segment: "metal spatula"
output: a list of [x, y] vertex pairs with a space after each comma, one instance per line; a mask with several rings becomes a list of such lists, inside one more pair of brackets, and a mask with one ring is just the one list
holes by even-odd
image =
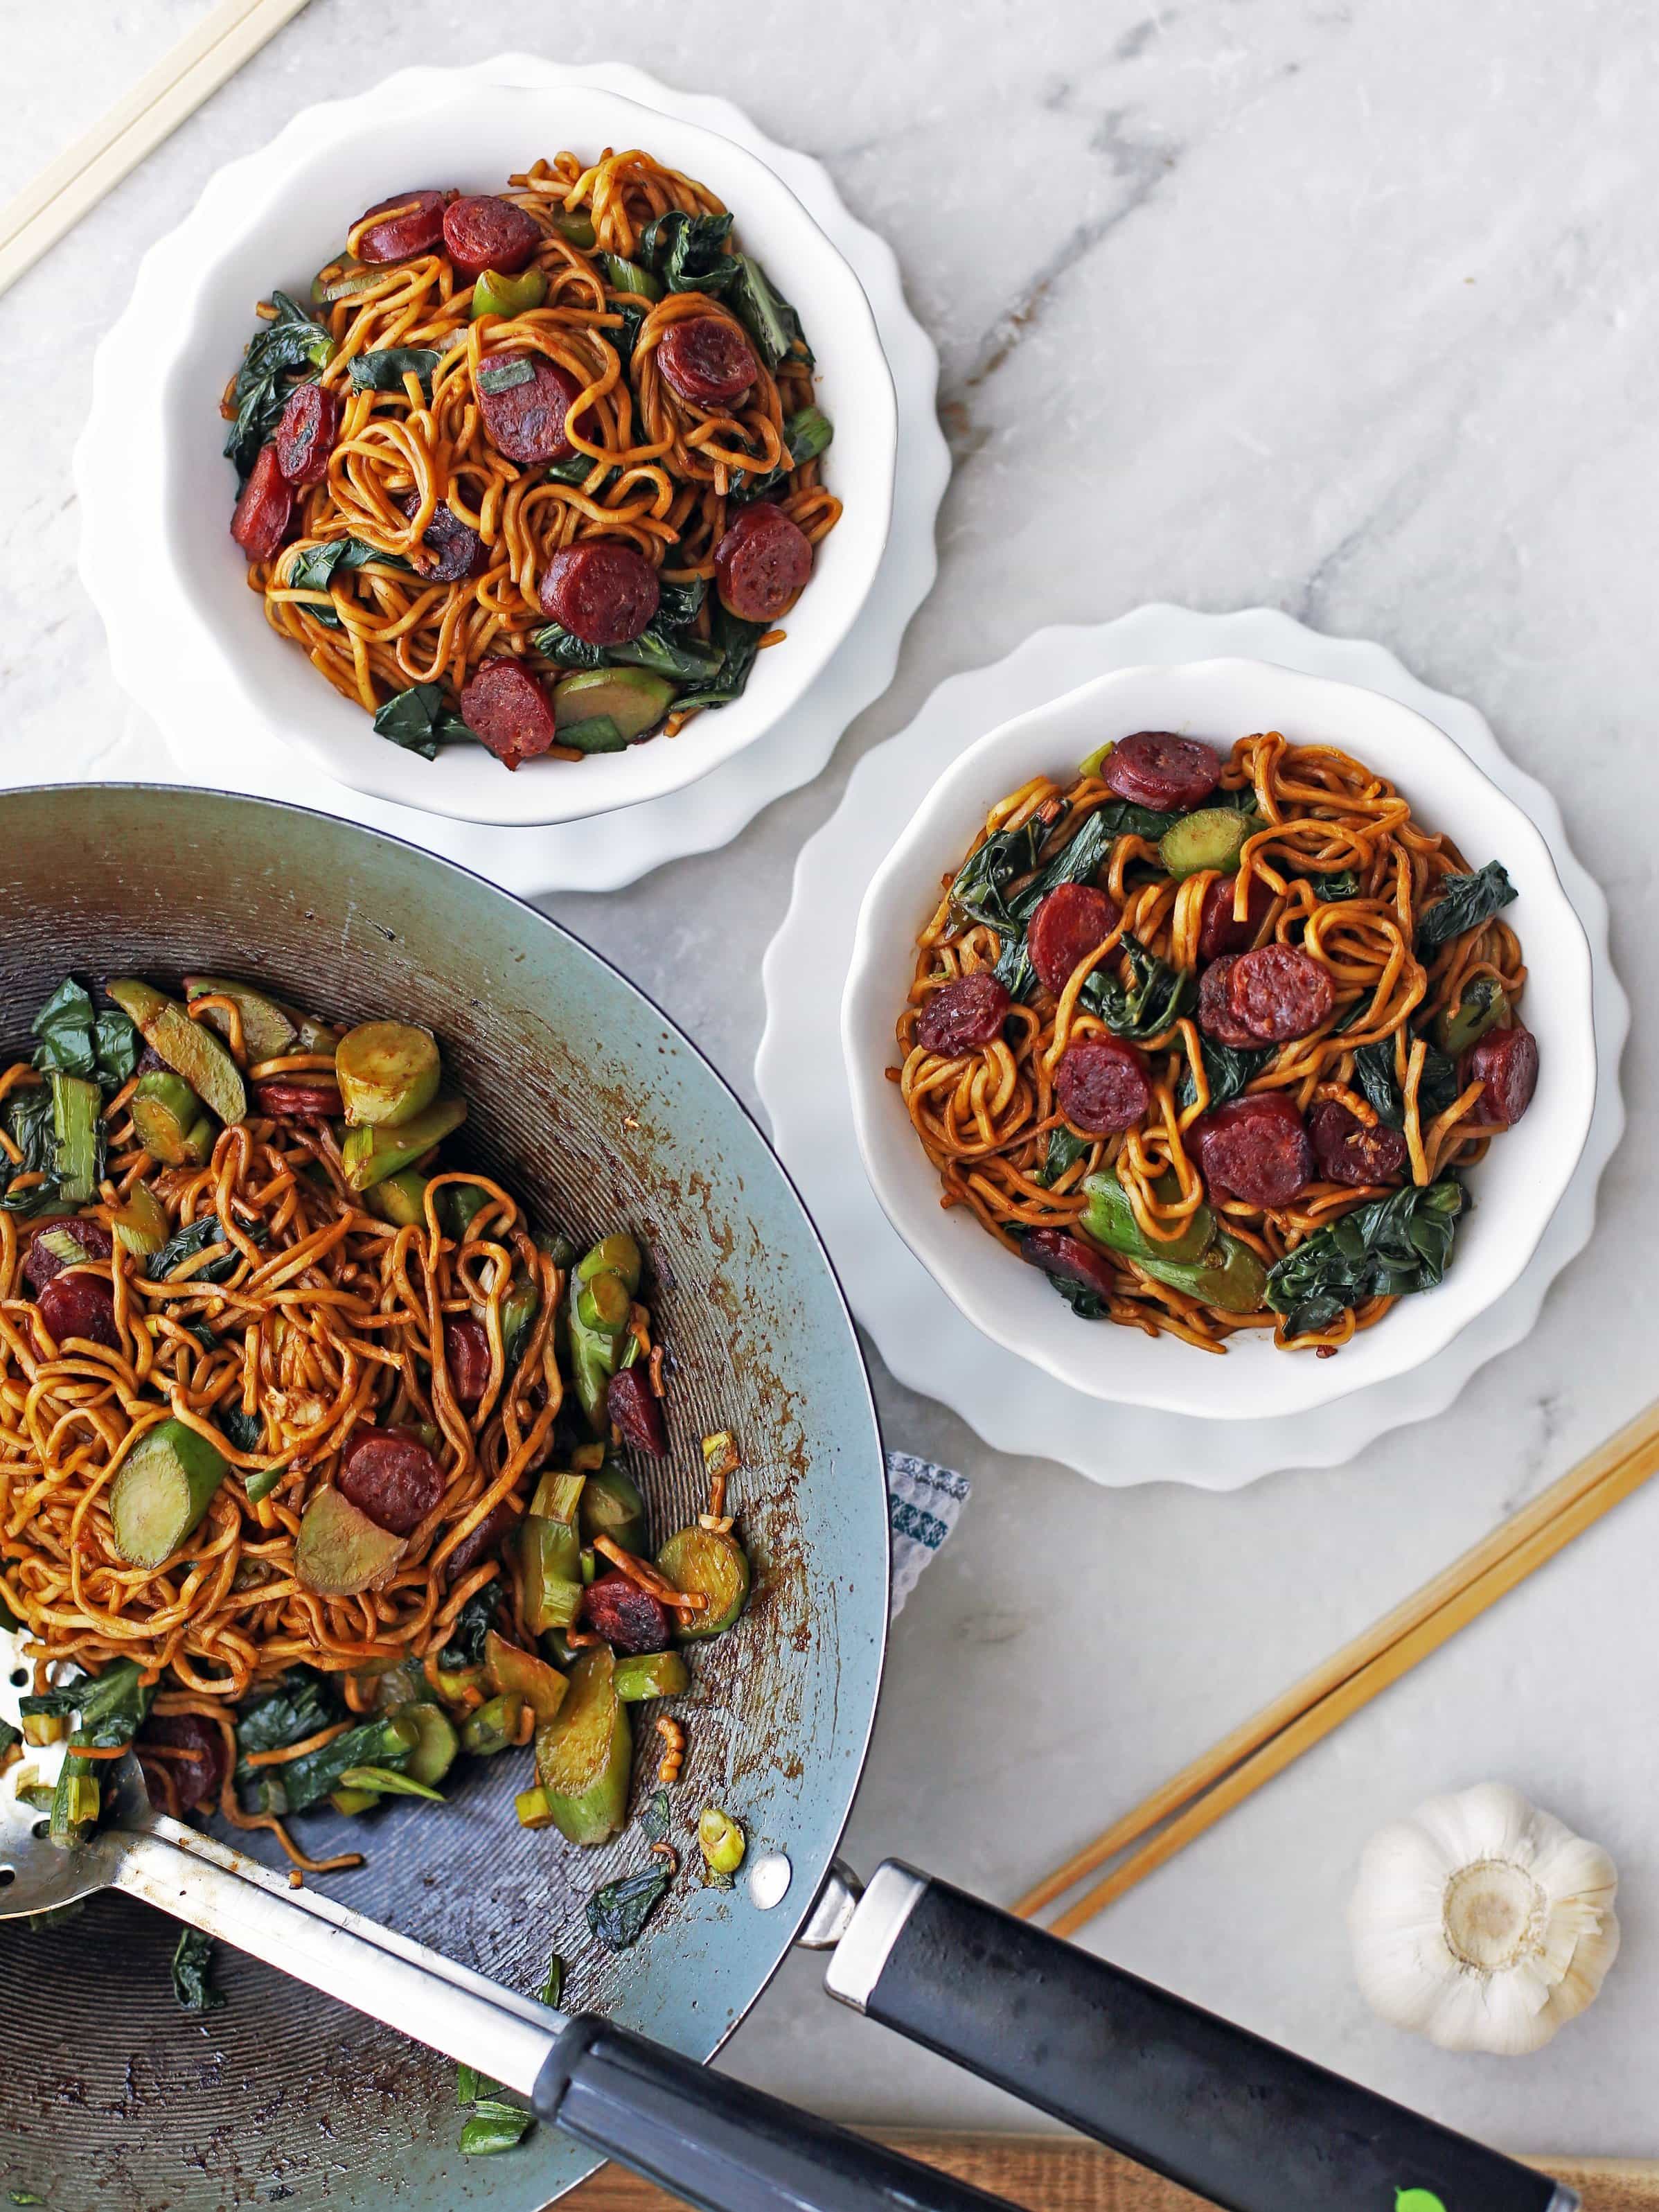
[[[819, 2212], [1009, 2212], [1005, 2202], [890, 2152], [592, 2016], [571, 2016], [513, 1992], [312, 1890], [290, 1890], [282, 1875], [152, 1808], [135, 1757], [100, 1765], [106, 1822], [88, 1842], [66, 1848], [51, 1839], [47, 1818], [20, 1792], [53, 1785], [65, 1748], [27, 1747], [0, 1778], [0, 1919], [46, 1912], [111, 1887], [140, 1899], [521, 2093], [536, 2114], [707, 2212], [775, 2212], [780, 2203]], [[16, 1722], [18, 1681], [27, 1682], [17, 1639], [0, 1632], [0, 1711]]]

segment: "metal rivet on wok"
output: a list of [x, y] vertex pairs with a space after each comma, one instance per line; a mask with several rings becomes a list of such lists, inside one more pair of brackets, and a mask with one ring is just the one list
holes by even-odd
[[761, 1911], [770, 1911], [781, 1903], [790, 1887], [793, 1877], [793, 1867], [787, 1856], [781, 1852], [769, 1852], [752, 1862], [748, 1885], [751, 1902]]

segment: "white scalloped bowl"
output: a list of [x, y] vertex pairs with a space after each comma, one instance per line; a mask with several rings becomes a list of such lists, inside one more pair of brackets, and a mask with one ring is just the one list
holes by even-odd
[[[852, 627], [874, 582], [890, 521], [896, 436], [895, 392], [868, 302], [855, 274], [797, 198], [756, 155], [721, 136], [524, 56], [504, 56], [465, 70], [409, 69], [356, 99], [307, 108], [264, 149], [215, 174], [190, 216], [144, 257], [129, 307], [98, 349], [92, 410], [75, 459], [83, 515], [81, 574], [104, 621], [118, 682], [163, 728], [214, 732], [227, 747], [251, 730], [287, 742], [341, 784], [404, 805], [476, 822], [528, 827], [576, 820], [664, 796], [692, 783], [777, 728]], [[684, 733], [577, 763], [534, 761], [511, 774], [480, 746], [447, 747], [430, 764], [376, 736], [366, 714], [335, 693], [298, 647], [270, 629], [228, 530], [235, 480], [221, 451], [220, 394], [253, 326], [252, 305], [276, 285], [301, 294], [360, 210], [411, 180], [489, 191], [541, 154], [637, 145], [706, 184], [734, 210], [739, 234], [799, 310], [818, 358], [818, 398], [837, 428], [825, 476], [846, 506], [778, 647], [762, 655], [741, 699], [696, 717]]]
[[[1217, 1420], [1278, 1417], [1307, 1411], [1407, 1372], [1434, 1356], [1519, 1278], [1567, 1186], [1589, 1133], [1597, 1082], [1589, 947], [1539, 830], [1437, 726], [1382, 694], [1259, 661], [1230, 659], [1115, 671], [993, 731], [963, 752], [931, 788], [872, 880], [861, 908], [842, 1010], [842, 1041], [859, 1146], [871, 1184], [896, 1230], [963, 1314], [989, 1337], [1089, 1397]], [[1540, 1044], [1541, 1076], [1531, 1109], [1470, 1176], [1474, 1207], [1459, 1230], [1453, 1264], [1437, 1290], [1407, 1298], [1332, 1359], [1278, 1351], [1266, 1333], [1236, 1335], [1221, 1358], [1170, 1338], [1076, 1319], [1037, 1271], [1006, 1251], [965, 1207], [942, 1208], [938, 1182], [886, 1069], [896, 1061], [895, 1025], [913, 974], [915, 939], [994, 801], [1036, 774], [1062, 775], [1103, 740], [1144, 727], [1172, 729], [1226, 746], [1248, 732], [1278, 728], [1294, 742], [1334, 744], [1397, 783], [1424, 826], [1449, 835], [1474, 864], [1501, 859], [1520, 893], [1509, 911], [1529, 968], [1522, 1011]]]

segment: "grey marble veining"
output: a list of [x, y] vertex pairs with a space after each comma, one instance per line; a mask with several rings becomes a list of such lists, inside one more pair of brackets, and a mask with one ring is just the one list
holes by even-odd
[[[748, 1097], [761, 1015], [759, 958], [785, 908], [794, 851], [836, 803], [850, 766], [953, 670], [1000, 656], [1041, 623], [1099, 620], [1152, 597], [1218, 609], [1265, 600], [1325, 629], [1381, 638], [1430, 682], [1477, 699], [1513, 755], [1558, 793], [1575, 842], [1615, 902], [1614, 950], [1637, 1008], [1624, 1079], [1632, 1120], [1591, 1249], [1556, 1287], [1534, 1338], [1486, 1370], [1442, 1420], [1389, 1438], [1351, 1468], [1281, 1477], [1221, 1499], [1163, 1486], [1105, 1494], [1054, 1466], [989, 1455], [949, 1413], [878, 1379], [890, 1439], [970, 1470], [975, 1504], [899, 1623], [871, 1770], [848, 1841], [855, 1862], [895, 1851], [1006, 1898], [1542, 1486], [1650, 1397], [1655, 1169], [1653, 590], [1659, 567], [1658, 41], [1637, 1], [1231, 0], [781, 5], [617, 1], [590, 21], [563, 8], [404, 0], [394, 13], [315, 0], [309, 9], [0, 304], [9, 428], [0, 484], [0, 778], [143, 773], [156, 741], [119, 699], [73, 567], [77, 524], [67, 463], [87, 403], [90, 357], [145, 244], [182, 216], [209, 174], [315, 98], [362, 88], [403, 59], [471, 61], [507, 46], [637, 61], [668, 82], [721, 92], [829, 164], [851, 206], [895, 244], [915, 307], [939, 342], [957, 475], [942, 516], [940, 585], [913, 626], [894, 690], [856, 723], [819, 783], [775, 805], [733, 846], [607, 898], [561, 898], [555, 910], [672, 1008]], [[1652, 1631], [1659, 1497], [1639, 1498], [1113, 1911], [1092, 1937], [1130, 1966], [1517, 2148], [1659, 2154], [1651, 2085], [1659, 2056], [1659, 1643]], [[1595, 2011], [1528, 2061], [1447, 2057], [1376, 2023], [1354, 1994], [1341, 1916], [1358, 1851], [1373, 1828], [1434, 1789], [1508, 1778], [1610, 1848], [1622, 1872], [1626, 1948]], [[736, 2039], [732, 2063], [770, 2086], [873, 2120], [1013, 2124], [1014, 2109], [830, 2006], [798, 1958]], [[30, 174], [200, 12], [183, 0], [9, 11], [0, 46], [0, 188]]]

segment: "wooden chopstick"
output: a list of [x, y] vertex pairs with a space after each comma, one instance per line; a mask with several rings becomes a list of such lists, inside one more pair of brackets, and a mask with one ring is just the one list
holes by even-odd
[[219, 0], [219, 4], [88, 132], [47, 167], [0, 212], [0, 294], [11, 284], [307, 4], [307, 0]]
[[1030, 1918], [1164, 1822], [1169, 1825], [1052, 1923], [1053, 1933], [1068, 1936], [1456, 1632], [1659, 1470], [1659, 1403], [1654, 1404], [1528, 1505], [1337, 1653], [1194, 1760], [1023, 1898], [1013, 1910]]

